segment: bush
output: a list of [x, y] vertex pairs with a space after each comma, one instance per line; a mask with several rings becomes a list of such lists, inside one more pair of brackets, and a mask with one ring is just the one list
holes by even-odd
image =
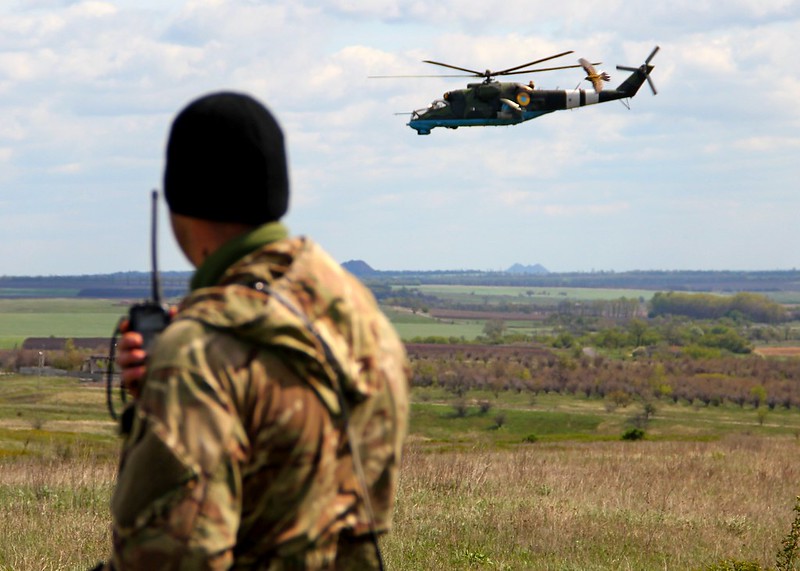
[[640, 440], [644, 439], [645, 435], [645, 431], [639, 428], [630, 428], [622, 434], [622, 440], [626, 440], [631, 441]]
[[692, 344], [684, 347], [681, 351], [688, 357], [694, 359], [717, 359], [721, 357], [721, 353], [720, 349], [696, 344]]
[[706, 567], [703, 571], [768, 571], [768, 569], [762, 568], [757, 562], [749, 561], [723, 560]]
[[455, 416], [460, 418], [467, 417], [468, 407], [467, 403], [462, 399], [460, 399], [455, 402], [452, 405], [454, 412]]
[[795, 516], [789, 532], [782, 541], [781, 550], [778, 552], [776, 560], [776, 569], [779, 571], [790, 571], [796, 568], [795, 563], [797, 559], [798, 551], [798, 547], [800, 544], [800, 495], [795, 500], [795, 504], [794, 508]]
[[528, 434], [523, 440], [524, 442], [529, 443], [534, 443], [538, 441], [538, 437], [534, 434]]

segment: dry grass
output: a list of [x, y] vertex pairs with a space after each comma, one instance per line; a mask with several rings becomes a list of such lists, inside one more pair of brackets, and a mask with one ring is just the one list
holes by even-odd
[[632, 442], [550, 445], [535, 444], [516, 451], [424, 454], [410, 447], [404, 465], [394, 533], [384, 543], [391, 569], [414, 570], [450, 569], [603, 570], [695, 570], [724, 558], [755, 561], [773, 567], [780, 542], [790, 528], [800, 473], [799, 443], [793, 439], [739, 436], [712, 443]]
[[[795, 498], [800, 488], [800, 440], [790, 436], [730, 435], [714, 442], [639, 441], [534, 443], [501, 450], [478, 449], [453, 451], [446, 443], [434, 450], [417, 438], [410, 439], [401, 476], [394, 532], [383, 541], [388, 569], [405, 571], [480, 570], [586, 571], [603, 570], [697, 570], [722, 559], [753, 560], [765, 567], [774, 565], [781, 540], [790, 529]], [[106, 555], [110, 545], [108, 504], [116, 466], [108, 443], [54, 441], [40, 446], [34, 455], [8, 448], [0, 457], [0, 569], [20, 571], [87, 569]]]
[[53, 451], [49, 457], [21, 458], [0, 458], [0, 569], [19, 571], [54, 571], [91, 568], [109, 550], [110, 542], [108, 507], [115, 466], [111, 460], [100, 460], [85, 448], [79, 451], [63, 447]]

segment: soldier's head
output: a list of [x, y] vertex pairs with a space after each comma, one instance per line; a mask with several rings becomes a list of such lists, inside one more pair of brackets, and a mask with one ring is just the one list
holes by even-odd
[[265, 106], [248, 95], [231, 92], [219, 92], [200, 97], [184, 108], [173, 121], [167, 144], [164, 189], [166, 200], [172, 213], [213, 222], [241, 224], [255, 226], [278, 220], [287, 212], [289, 193], [287, 165], [283, 134], [277, 121]]

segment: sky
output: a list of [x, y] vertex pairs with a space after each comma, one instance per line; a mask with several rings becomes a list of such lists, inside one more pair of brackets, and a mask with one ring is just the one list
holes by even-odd
[[[200, 95], [219, 90], [247, 92], [265, 103], [279, 119], [287, 138], [292, 196], [286, 223], [292, 233], [313, 237], [339, 261], [364, 260], [377, 270], [503, 270], [514, 264], [540, 264], [552, 272], [655, 270], [788, 270], [800, 267], [800, 79], [795, 62], [800, 49], [800, 0], [675, 0], [663, 3], [619, 1], [354, 0], [8, 0], [0, 4], [0, 275], [79, 275], [149, 270], [150, 191], [161, 188], [165, 145], [171, 121], [180, 109]], [[471, 69], [504, 69], [571, 49], [575, 52], [552, 63], [570, 66], [580, 57], [601, 62], [614, 88], [628, 75], [614, 66], [640, 66], [657, 44], [652, 79], [659, 93], [654, 97], [645, 84], [628, 108], [617, 101], [554, 113], [515, 126], [441, 129], [421, 137], [406, 125], [410, 112], [473, 80], [466, 78], [369, 78], [374, 75], [433, 75], [448, 71], [422, 62], [429, 59]], [[162, 270], [191, 270], [172, 238], [163, 201], [159, 213], [158, 261]], [[591, 88], [580, 68], [531, 75], [540, 89]]]

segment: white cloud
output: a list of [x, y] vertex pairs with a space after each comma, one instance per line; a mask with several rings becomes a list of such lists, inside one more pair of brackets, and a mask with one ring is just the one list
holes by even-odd
[[[147, 204], [145, 193], [160, 180], [164, 140], [172, 115], [200, 93], [218, 89], [239, 89], [258, 95], [279, 116], [288, 137], [293, 182], [292, 227], [315, 235], [343, 256], [366, 259], [382, 268], [489, 267], [499, 247], [514, 261], [533, 262], [517, 244], [545, 243], [550, 255], [579, 270], [598, 263], [579, 253], [589, 240], [605, 267], [624, 268], [646, 250], [654, 267], [697, 267], [708, 262], [781, 267], [781, 252], [764, 257], [768, 238], [778, 231], [784, 243], [797, 242], [796, 231], [776, 224], [800, 207], [788, 181], [796, 181], [800, 86], [787, 62], [800, 32], [800, 4], [787, 0], [680, 1], [631, 8], [630, 2], [567, 0], [530, 9], [530, 2], [509, 0], [500, 7], [482, 0], [423, 2], [337, 0], [249, 2], [229, 0], [121, 0], [117, 2], [38, 0], [0, 6], [0, 194], [3, 198], [0, 244], [20, 239], [12, 223], [49, 224], [48, 239], [59, 240], [57, 256], [48, 260], [46, 241], [32, 253], [4, 257], [4, 271], [76, 267], [76, 272], [139, 269], [105, 251], [124, 251], [132, 235], [146, 236], [146, 217], [117, 215]], [[559, 113], [511, 128], [436, 129], [428, 136], [417, 136], [402, 115], [472, 80], [465, 78], [366, 79], [370, 75], [415, 75], [448, 72], [421, 62], [427, 58], [477, 70], [505, 68], [574, 48], [575, 52], [553, 62], [568, 65], [582, 55], [601, 62], [616, 84], [625, 76], [614, 65], [640, 65], [657, 43], [662, 48], [655, 60], [656, 99], [645, 86], [628, 111], [616, 102]], [[703, 248], [684, 247], [677, 258], [673, 246], [676, 235], [702, 224], [719, 230], [719, 236], [703, 235]], [[539, 88], [572, 88], [583, 80], [577, 69], [533, 76]], [[79, 230], [109, 237], [87, 251], [87, 240], [70, 242]], [[732, 236], [736, 225], [749, 226], [751, 246]], [[759, 209], [748, 208], [747, 191], [758, 185]], [[726, 239], [740, 249], [736, 260], [726, 252]], [[179, 260], [173, 245], [167, 245], [164, 260]], [[112, 230], [95, 219], [119, 220]]]
[[87, 0], [70, 6], [69, 12], [80, 17], [100, 18], [106, 16], [114, 15], [118, 13], [118, 10], [112, 3], [92, 0]]
[[750, 153], [754, 152], [763, 153], [784, 152], [788, 150], [800, 148], [800, 137], [789, 138], [784, 137], [756, 136], [754, 137], [746, 137], [732, 142], [732, 147]]

